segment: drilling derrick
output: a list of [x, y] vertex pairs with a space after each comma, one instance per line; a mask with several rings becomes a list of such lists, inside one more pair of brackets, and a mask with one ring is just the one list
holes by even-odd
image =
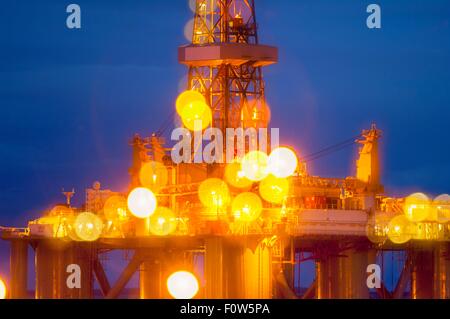
[[[259, 44], [254, 0], [197, 0], [196, 3], [191, 44], [179, 48], [179, 62], [189, 67], [187, 89], [202, 92], [212, 112], [212, 127], [220, 129], [224, 133], [227, 128], [268, 128], [270, 110], [266, 105], [265, 90], [262, 72], [263, 67], [278, 62], [278, 48]], [[213, 237], [206, 240], [205, 273], [206, 281], [214, 283], [207, 288], [206, 296], [210, 298], [271, 298], [270, 252], [259, 244], [253, 250], [244, 243], [248, 240], [228, 241], [221, 237]]]
[[193, 28], [192, 44], [179, 48], [179, 62], [189, 67], [187, 89], [200, 91], [204, 95], [213, 113], [213, 121], [212, 126], [221, 129], [223, 133], [227, 128], [252, 127], [258, 128], [267, 126], [269, 113], [265, 99], [265, 90], [261, 67], [276, 63], [278, 58], [277, 48], [259, 44], [254, 1], [250, 0], [197, 0]]

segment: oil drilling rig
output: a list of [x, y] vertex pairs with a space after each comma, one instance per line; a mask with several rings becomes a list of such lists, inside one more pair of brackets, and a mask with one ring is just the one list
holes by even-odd
[[[346, 144], [361, 144], [354, 176], [343, 178], [323, 178], [309, 175], [304, 159], [300, 158], [296, 170], [287, 179], [288, 190], [281, 200], [263, 200], [260, 214], [251, 220], [239, 218], [230, 205], [205, 206], [201, 198], [203, 184], [209, 180], [226, 179], [227, 164], [174, 163], [161, 135], [157, 133], [145, 138], [135, 135], [131, 141], [132, 157], [130, 192], [150, 184], [159, 207], [164, 207], [166, 214], [160, 214], [154, 226], [152, 217], [140, 218], [132, 216], [126, 194], [106, 190], [98, 183], [86, 191], [86, 204], [79, 208], [71, 207], [70, 202], [56, 207], [24, 228], [0, 228], [1, 238], [11, 243], [10, 298], [27, 298], [28, 251], [31, 246], [34, 252], [36, 277], [35, 298], [93, 298], [96, 280], [104, 298], [118, 298], [132, 276], [139, 272], [139, 298], [169, 298], [165, 283], [169, 275], [179, 269], [194, 271], [194, 260], [200, 258], [203, 266], [196, 273], [204, 282], [196, 297], [209, 299], [310, 298], [370, 298], [370, 290], [367, 284], [367, 266], [377, 263], [377, 257], [387, 251], [403, 251], [406, 257], [395, 289], [390, 292], [382, 282], [375, 290], [379, 298], [450, 298], [450, 225], [450, 199], [444, 195], [431, 202], [423, 194], [397, 199], [386, 196], [381, 182], [378, 145], [382, 133], [374, 125]], [[179, 48], [179, 62], [188, 68], [187, 90], [200, 93], [211, 110], [211, 126], [224, 131], [229, 128], [267, 128], [271, 113], [266, 102], [262, 68], [278, 62], [278, 48], [260, 44], [254, 0], [196, 0], [192, 43]], [[115, 283], [109, 282], [103, 256], [114, 249], [128, 252], [128, 263]], [[295, 268], [307, 259], [315, 262], [315, 279], [309, 288], [301, 294], [294, 290]], [[67, 265], [77, 264], [81, 270], [81, 288], [68, 288], [67, 283]], [[246, 187], [246, 193], [261, 193], [262, 184], [253, 182]], [[237, 198], [242, 191], [229, 184], [229, 198]], [[84, 225], [79, 219], [88, 213], [98, 218]], [[99, 235], [93, 238], [82, 235], [91, 234], [93, 229], [99, 229]]]

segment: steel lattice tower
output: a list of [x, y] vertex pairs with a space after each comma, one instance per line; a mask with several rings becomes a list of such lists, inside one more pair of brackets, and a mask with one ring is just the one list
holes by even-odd
[[179, 48], [179, 61], [189, 67], [188, 78], [188, 89], [196, 90], [203, 93], [213, 112], [213, 127], [220, 128], [224, 133], [226, 128], [253, 127], [267, 127], [269, 113], [265, 100], [265, 90], [262, 72], [262, 67], [277, 62], [278, 56], [277, 48], [259, 44], [254, 0], [197, 0], [193, 26], [192, 44]]

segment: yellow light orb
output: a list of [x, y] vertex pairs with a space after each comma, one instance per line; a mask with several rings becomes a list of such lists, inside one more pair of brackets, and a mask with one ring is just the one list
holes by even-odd
[[210, 108], [206, 103], [197, 101], [184, 107], [181, 116], [182, 121], [184, 126], [191, 131], [200, 131], [205, 129], [211, 124], [212, 120], [212, 112]]
[[405, 201], [404, 208], [404, 212], [409, 221], [414, 222], [420, 222], [426, 220], [430, 216], [431, 208], [430, 201], [428, 197], [424, 194], [420, 193], [416, 193], [407, 197]]
[[168, 184], [168, 171], [165, 165], [158, 162], [152, 161], [147, 163], [146, 163], [141, 167], [139, 175], [140, 181], [143, 187], [145, 187], [157, 193], [160, 189]]
[[446, 223], [450, 221], [450, 195], [446, 194], [444, 194], [435, 198], [433, 202], [433, 205], [436, 211], [436, 217], [438, 222], [441, 223]]
[[149, 229], [152, 234], [159, 236], [166, 236], [174, 232], [177, 226], [177, 222], [175, 214], [168, 208], [164, 207], [158, 207], [153, 215], [149, 219]]
[[255, 194], [250, 192], [246, 192], [239, 195], [233, 200], [232, 207], [232, 211], [236, 219], [241, 221], [248, 222], [252, 222], [259, 218], [261, 214], [263, 208], [262, 201], [259, 196]]
[[262, 181], [259, 186], [259, 190], [261, 197], [265, 200], [270, 203], [277, 204], [281, 204], [289, 194], [289, 181], [285, 178], [278, 178], [272, 175], [270, 175]]
[[127, 208], [127, 199], [123, 196], [115, 195], [108, 198], [105, 203], [103, 209], [104, 214], [107, 220], [112, 221], [124, 221], [128, 219]]
[[184, 108], [188, 106], [192, 107], [193, 103], [198, 102], [202, 103], [206, 103], [205, 97], [200, 93], [201, 92], [191, 90], [187, 90], [180, 94], [177, 99], [176, 103], [176, 107], [177, 113], [181, 116], [182, 116]]
[[229, 189], [226, 183], [220, 179], [212, 178], [213, 179], [208, 179], [201, 183], [198, 192], [199, 198], [203, 205], [214, 210], [223, 208], [227, 207], [230, 201], [230, 194]]
[[225, 178], [228, 183], [233, 187], [240, 189], [248, 189], [252, 186], [253, 182], [247, 178], [245, 177], [245, 173], [242, 169], [241, 164], [237, 162], [232, 163], [228, 164], [225, 170]]
[[127, 202], [129, 211], [136, 217], [141, 219], [150, 217], [155, 211], [157, 206], [157, 200], [153, 192], [149, 189], [140, 187], [135, 189], [129, 194]]
[[395, 217], [389, 222], [387, 234], [392, 243], [397, 244], [402, 244], [406, 243], [412, 239], [413, 231], [413, 225], [404, 215], [400, 215]]
[[6, 285], [2, 279], [0, 279], [0, 300], [5, 299], [6, 299], [6, 294], [7, 290], [6, 289]]
[[103, 222], [97, 215], [90, 213], [80, 213], [76, 218], [74, 223], [74, 227], [76, 235], [81, 241], [90, 241], [88, 242], [96, 241], [100, 236], [102, 232], [103, 228]]
[[243, 124], [245, 128], [252, 127], [268, 127], [271, 119], [271, 112], [270, 107], [267, 102], [267, 101], [260, 99], [255, 100], [250, 98], [247, 103], [244, 104], [241, 111], [241, 117]]
[[268, 160], [269, 172], [275, 176], [280, 178], [284, 178], [292, 176], [295, 172], [298, 166], [298, 159], [294, 151], [288, 148], [284, 147], [280, 147], [272, 151], [270, 155]]
[[197, 294], [199, 290], [199, 284], [197, 278], [192, 273], [185, 271], [180, 271], [172, 274], [167, 280], [167, 285], [168, 291], [171, 296], [176, 299], [193, 299]]
[[388, 236], [389, 223], [391, 218], [385, 214], [376, 214], [375, 216], [371, 216], [368, 221], [366, 227], [366, 234], [369, 240], [373, 243], [378, 244], [382, 244], [387, 240]]
[[252, 151], [245, 155], [242, 160], [241, 166], [246, 178], [252, 181], [258, 182], [262, 180], [267, 177], [269, 173], [268, 168], [268, 156], [264, 152], [258, 151]]

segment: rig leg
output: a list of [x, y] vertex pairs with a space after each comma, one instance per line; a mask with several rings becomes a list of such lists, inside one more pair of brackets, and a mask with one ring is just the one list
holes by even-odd
[[430, 248], [421, 248], [413, 252], [413, 263], [411, 277], [411, 299], [429, 299], [433, 298], [434, 274], [434, 266], [435, 262], [434, 257], [434, 249]]
[[369, 289], [366, 284], [367, 280], [367, 275], [366, 270], [368, 265], [374, 263], [375, 256], [371, 250], [366, 250], [353, 249], [339, 253], [323, 255], [320, 259], [316, 261], [316, 279], [317, 283], [316, 298], [319, 299], [369, 299]]
[[251, 299], [272, 298], [272, 279], [273, 281], [271, 250], [258, 244], [252, 245], [247, 239], [231, 240], [220, 238], [211, 238], [206, 240], [205, 266], [206, 292], [206, 298], [211, 299]]
[[155, 259], [147, 260], [143, 261], [140, 267], [140, 299], [162, 299], [162, 266], [160, 260], [153, 258]]
[[434, 256], [435, 261], [434, 268], [434, 299], [450, 299], [450, 249], [449, 251], [450, 245], [447, 243], [442, 243], [435, 249]]
[[328, 255], [322, 257], [316, 261], [316, 278], [317, 282], [316, 297], [318, 299], [335, 299], [343, 298], [340, 292], [341, 289], [345, 289], [345, 281], [342, 277], [346, 274], [342, 270], [343, 257], [337, 256], [332, 256]]
[[[88, 299], [92, 297], [93, 293], [93, 271], [92, 252], [89, 247], [79, 244], [55, 243], [40, 241], [36, 249], [35, 259], [36, 275], [36, 299]], [[80, 274], [80, 287], [73, 288], [68, 286], [67, 279], [72, 274], [67, 271], [69, 265], [75, 265], [79, 266]]]
[[271, 249], [259, 244], [254, 250], [250, 248], [246, 247], [244, 253], [244, 275], [245, 297], [247, 299], [269, 299], [273, 297], [273, 282], [272, 259]]
[[24, 240], [11, 240], [10, 265], [11, 282], [10, 293], [10, 299], [25, 299], [28, 297], [27, 292], [28, 270], [28, 242]]
[[205, 244], [205, 274], [206, 288], [205, 295], [206, 299], [219, 299], [224, 298], [223, 271], [223, 239], [218, 237], [214, 237], [206, 239]]

